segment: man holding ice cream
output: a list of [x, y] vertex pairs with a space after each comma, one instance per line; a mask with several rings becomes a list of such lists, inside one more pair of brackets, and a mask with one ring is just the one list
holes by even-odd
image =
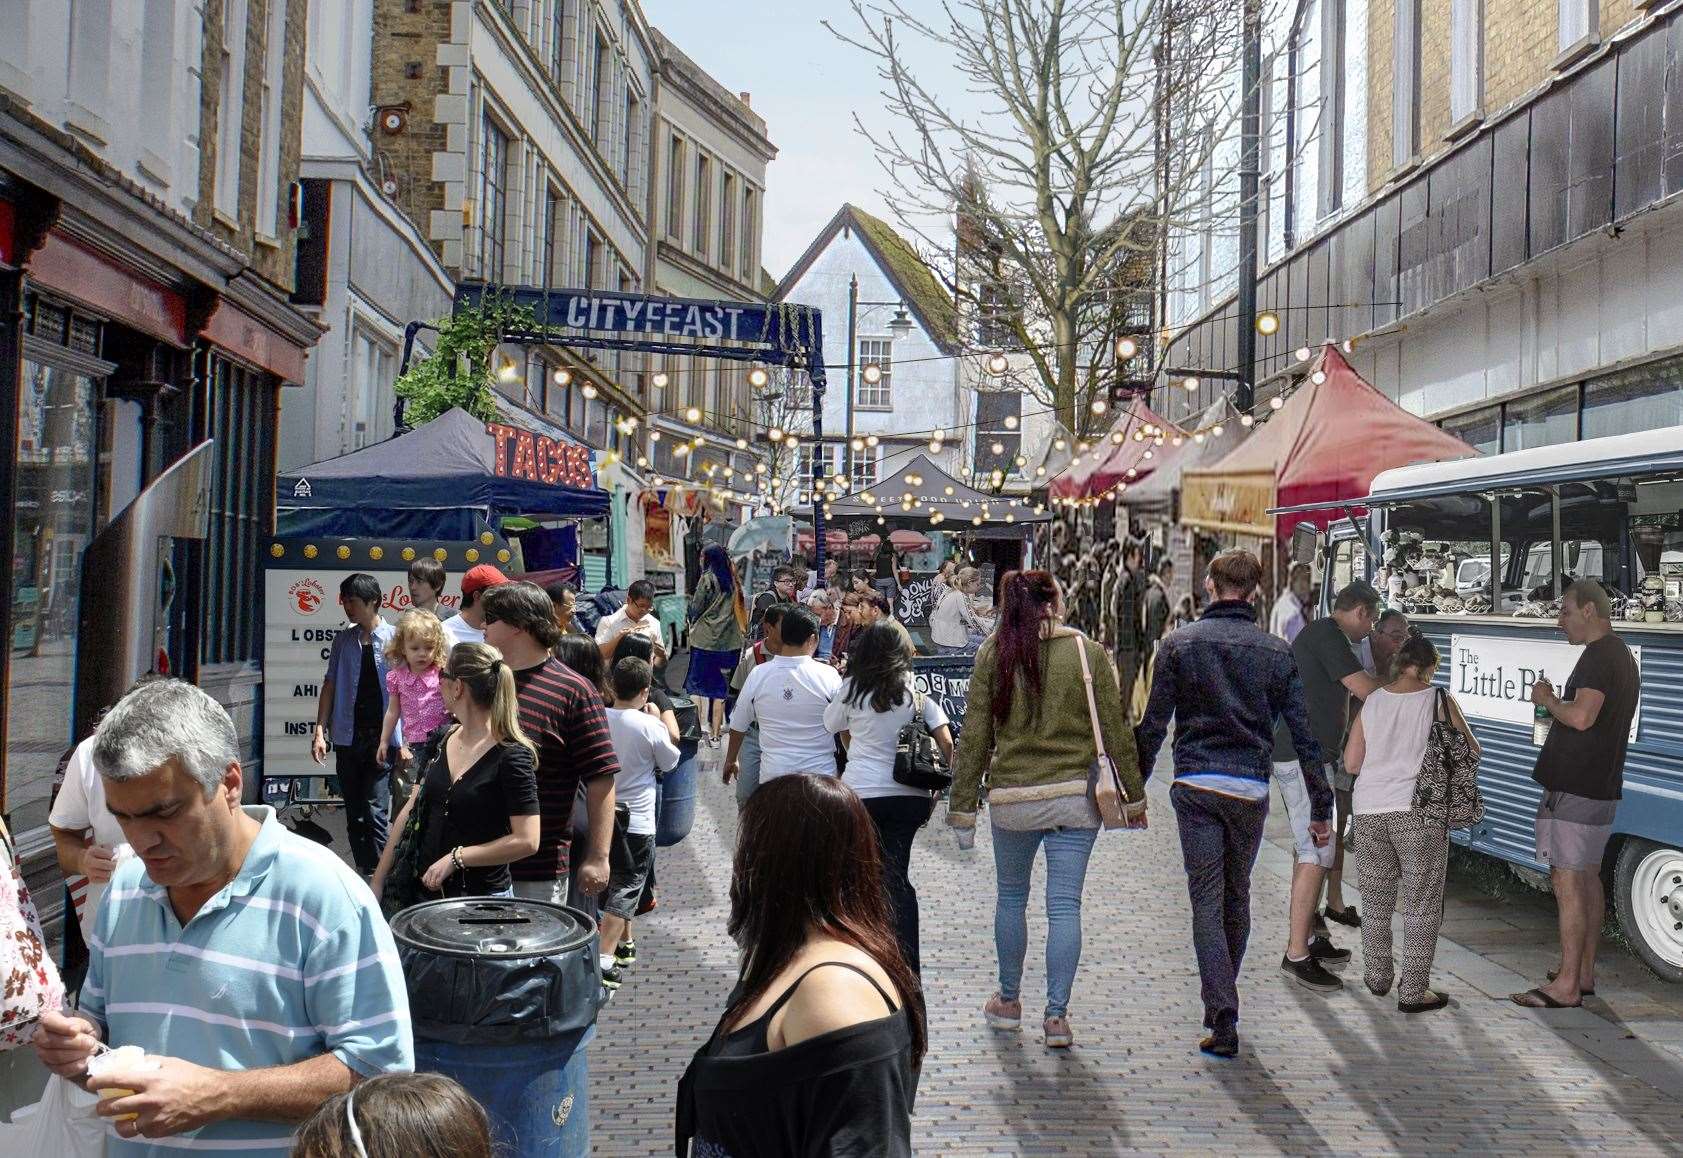
[[[179, 680], [164, 680], [133, 689], [100, 723], [92, 755], [111, 811], [135, 853], [116, 869], [89, 938], [90, 963], [79, 1015], [46, 1014], [33, 1044], [43, 1063], [59, 1075], [81, 1079], [101, 1044], [141, 1047], [145, 1063], [102, 1066], [88, 1088], [134, 1091], [102, 1100], [99, 1113], [114, 1120], [113, 1156], [200, 1149], [280, 1156], [290, 1153], [292, 1126], [364, 1076], [414, 1068], [405, 984], [391, 935], [367, 886], [327, 849], [285, 830], [269, 807], [241, 807], [242, 771], [236, 732], [225, 710], [201, 690]], [[168, 1137], [167, 1150], [145, 1140]]]

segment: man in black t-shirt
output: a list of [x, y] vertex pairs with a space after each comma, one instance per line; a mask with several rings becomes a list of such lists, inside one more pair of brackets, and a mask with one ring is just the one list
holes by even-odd
[[1549, 983], [1511, 997], [1517, 1004], [1532, 1008], [1556, 1008], [1580, 1005], [1582, 995], [1594, 993], [1597, 942], [1606, 904], [1599, 870], [1622, 792], [1622, 779], [1629, 734], [1640, 696], [1640, 670], [1629, 648], [1612, 631], [1609, 596], [1597, 581], [1579, 579], [1564, 592], [1558, 622], [1570, 643], [1584, 646], [1561, 697], [1545, 676], [1531, 690], [1532, 703], [1547, 710], [1552, 720], [1532, 777], [1545, 789], [1536, 824], [1537, 859], [1549, 865], [1559, 914], [1561, 960]]
[[1323, 920], [1315, 910], [1324, 883], [1327, 895], [1325, 917], [1349, 925], [1360, 925], [1355, 908], [1346, 906], [1342, 894], [1343, 834], [1351, 808], [1351, 781], [1343, 769], [1342, 752], [1355, 700], [1365, 700], [1380, 684], [1365, 671], [1356, 649], [1373, 629], [1381, 601], [1375, 588], [1359, 580], [1338, 591], [1331, 616], [1312, 620], [1297, 630], [1291, 645], [1303, 687], [1310, 724], [1323, 754], [1326, 778], [1335, 790], [1336, 811], [1333, 838], [1328, 847], [1317, 846], [1310, 837], [1310, 800], [1291, 737], [1283, 722], [1276, 722], [1273, 775], [1290, 819], [1296, 852], [1290, 907], [1289, 941], [1281, 969], [1299, 984], [1321, 993], [1341, 988], [1341, 981], [1326, 972], [1327, 967], [1341, 967], [1350, 960], [1350, 951], [1333, 946]]

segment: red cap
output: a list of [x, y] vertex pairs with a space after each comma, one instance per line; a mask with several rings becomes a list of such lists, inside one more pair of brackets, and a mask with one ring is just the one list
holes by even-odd
[[461, 589], [464, 599], [473, 596], [487, 588], [509, 583], [509, 579], [497, 567], [487, 564], [481, 564], [473, 567], [464, 574], [461, 583]]

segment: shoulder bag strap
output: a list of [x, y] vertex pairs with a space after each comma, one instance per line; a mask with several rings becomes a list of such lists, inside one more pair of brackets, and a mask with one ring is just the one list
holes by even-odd
[[1074, 637], [1077, 649], [1084, 685], [1084, 689], [1096, 751], [1095, 759], [1106, 755], [1093, 687], [1093, 680], [1085, 647], [1085, 639], [1077, 633]]

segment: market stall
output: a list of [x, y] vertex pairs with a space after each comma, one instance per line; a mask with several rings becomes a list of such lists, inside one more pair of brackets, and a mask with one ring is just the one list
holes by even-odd
[[1331, 511], [1270, 514], [1273, 508], [1345, 499], [1360, 500], [1377, 474], [1393, 467], [1469, 457], [1477, 453], [1463, 441], [1404, 410], [1363, 380], [1331, 344], [1321, 349], [1301, 387], [1284, 399], [1280, 409], [1259, 408], [1265, 418], [1244, 442], [1216, 462], [1181, 472], [1181, 523], [1261, 552], [1266, 575], [1272, 576], [1280, 565], [1276, 543], [1290, 537], [1294, 525], [1307, 520], [1323, 525], [1337, 514]]
[[1109, 432], [1087, 455], [1077, 456], [1048, 483], [1048, 493], [1055, 502], [1100, 502], [1119, 497], [1125, 490], [1175, 458], [1184, 444], [1171, 441], [1180, 435], [1179, 430], [1151, 409], [1143, 396], [1136, 396]]

